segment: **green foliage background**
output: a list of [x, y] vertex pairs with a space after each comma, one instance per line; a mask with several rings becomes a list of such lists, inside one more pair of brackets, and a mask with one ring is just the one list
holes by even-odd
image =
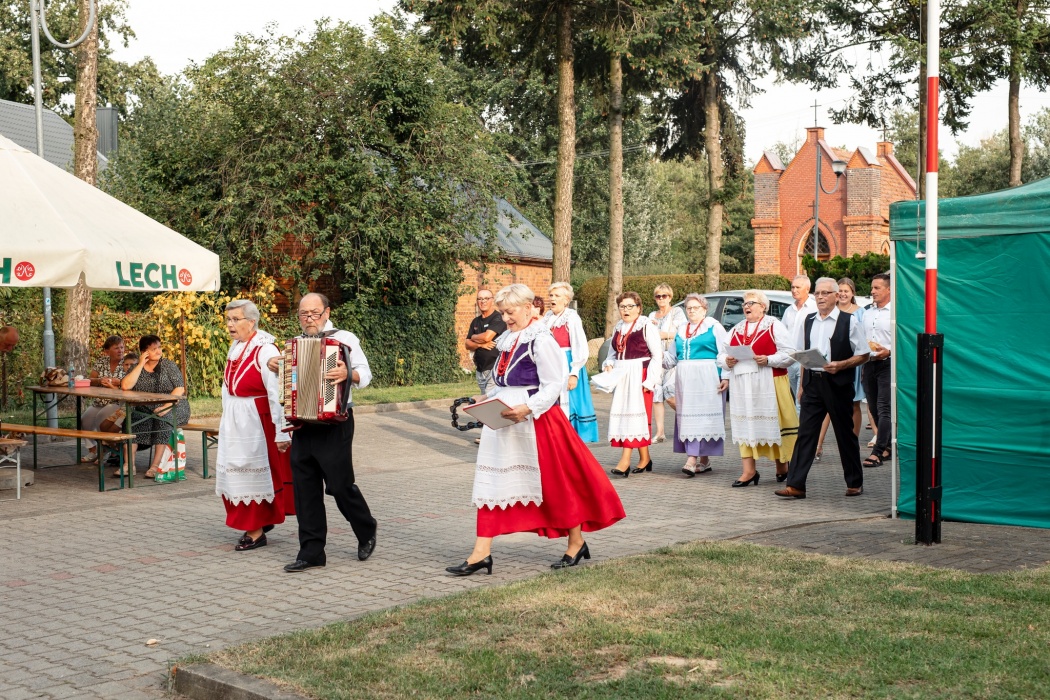
[[[639, 294], [643, 303], [643, 313], [648, 314], [656, 308], [652, 298], [653, 291], [658, 284], [669, 284], [675, 292], [671, 304], [676, 303], [692, 292], [702, 292], [704, 288], [704, 276], [700, 274], [662, 274], [662, 275], [624, 276], [623, 292], [633, 291]], [[601, 276], [585, 281], [576, 291], [578, 310], [588, 338], [604, 337], [606, 305], [608, 290], [607, 280]], [[746, 289], [790, 290], [790, 280], [779, 275], [734, 274], [721, 274], [721, 287], [726, 290]]]
[[890, 261], [889, 256], [875, 253], [856, 254], [848, 258], [837, 256], [826, 261], [815, 261], [812, 255], [804, 255], [802, 261], [802, 266], [813, 280], [822, 277], [829, 277], [837, 280], [846, 277], [852, 279], [856, 286], [857, 294], [866, 296], [870, 294], [871, 282], [874, 275], [880, 273], [888, 273], [890, 269]]
[[371, 35], [352, 25], [320, 22], [307, 37], [240, 36], [235, 44], [148, 93], [127, 123], [120, 153], [104, 184], [111, 193], [219, 254], [226, 288], [245, 288], [261, 273], [279, 279], [279, 291], [291, 306], [310, 288], [332, 297], [335, 320], [360, 336], [380, 384], [449, 380], [456, 372], [454, 309], [461, 277], [457, 264], [492, 252], [494, 196], [512, 193], [510, 170], [474, 111], [461, 103], [461, 76], [447, 67], [401, 16], [384, 15], [374, 21]]

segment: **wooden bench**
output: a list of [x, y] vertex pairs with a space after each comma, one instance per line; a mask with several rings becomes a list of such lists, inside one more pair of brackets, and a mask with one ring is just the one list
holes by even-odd
[[[118, 443], [122, 442], [126, 444], [135, 439], [135, 434], [117, 433], [26, 425], [3, 423], [0, 427], [3, 431], [15, 434], [34, 435], [34, 468], [36, 468], [36, 436], [41, 435], [79, 439], [86, 439], [98, 442], [101, 448], [97, 450], [98, 475], [99, 479], [99, 491], [105, 491], [103, 454], [107, 450], [117, 452], [120, 467], [119, 471], [123, 473], [124, 458], [124, 450], [119, 447], [115, 448], [106, 443]], [[124, 487], [124, 477], [122, 473], [120, 477], [120, 488]], [[129, 488], [132, 482], [129, 478]]]
[[218, 429], [217, 425], [206, 424], [202, 423], [189, 423], [180, 427], [185, 431], [197, 431], [201, 432], [202, 438], [202, 451], [203, 465], [202, 478], [205, 479], [209, 478], [209, 449], [218, 446]]

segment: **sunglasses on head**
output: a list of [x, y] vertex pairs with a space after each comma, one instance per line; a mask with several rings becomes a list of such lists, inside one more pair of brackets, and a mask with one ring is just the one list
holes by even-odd
[[671, 294], [657, 294], [653, 296], [656, 299], [662, 299], [671, 298]]

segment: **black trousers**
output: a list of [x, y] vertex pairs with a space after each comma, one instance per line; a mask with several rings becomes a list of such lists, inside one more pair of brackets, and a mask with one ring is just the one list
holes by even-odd
[[863, 483], [863, 470], [859, 454], [859, 441], [853, 430], [853, 405], [855, 392], [853, 383], [842, 385], [832, 382], [826, 373], [804, 371], [808, 378], [800, 403], [800, 422], [797, 441], [789, 467], [787, 485], [805, 491], [806, 481], [814, 460], [821, 427], [825, 416], [829, 415], [833, 426], [846, 484], [850, 488], [860, 488]]
[[359, 542], [365, 543], [376, 533], [376, 523], [363, 496], [355, 483], [352, 460], [352, 444], [354, 433], [354, 418], [351, 410], [348, 420], [338, 424], [306, 424], [293, 433], [290, 459], [294, 486], [294, 498], [299, 528], [300, 549], [297, 559], [321, 565], [327, 560], [324, 551], [327, 533], [327, 521], [324, 498], [326, 492], [334, 497], [338, 509], [351, 526]]
[[890, 358], [882, 360], [870, 361], [864, 365], [862, 379], [866, 396], [876, 420], [877, 436], [876, 445], [872, 453], [881, 455], [892, 447], [891, 400], [891, 365]]

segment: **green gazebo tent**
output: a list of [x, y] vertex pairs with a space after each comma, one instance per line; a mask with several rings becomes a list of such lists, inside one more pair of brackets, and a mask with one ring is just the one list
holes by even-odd
[[[938, 331], [944, 334], [942, 473], [943, 491], [942, 514], [945, 520], [1041, 527], [1050, 527], [1050, 342], [1050, 178], [1007, 190], [939, 201]], [[890, 206], [890, 233], [893, 246], [896, 326], [895, 395], [898, 462], [900, 471], [899, 515], [915, 516], [916, 392], [916, 336], [924, 328], [925, 260], [915, 257], [924, 244], [924, 202], [906, 201]]]

